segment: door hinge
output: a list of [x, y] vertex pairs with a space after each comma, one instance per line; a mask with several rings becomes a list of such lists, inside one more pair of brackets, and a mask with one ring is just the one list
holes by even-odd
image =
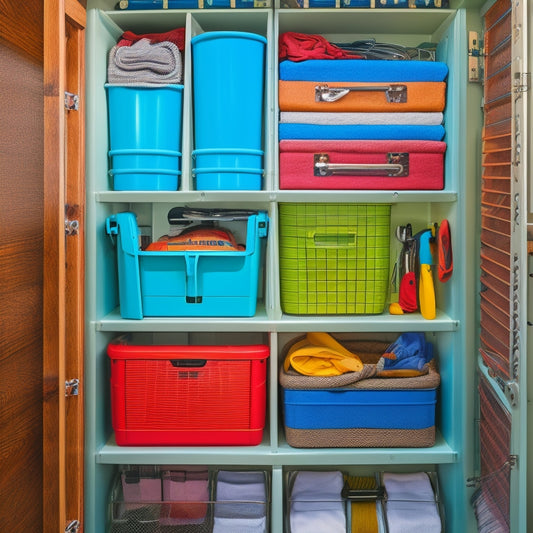
[[79, 221], [77, 220], [73, 220], [65, 219], [65, 234], [68, 236], [73, 236], [78, 234], [79, 226]]
[[79, 95], [65, 91], [64, 96], [64, 103], [65, 109], [70, 110], [68, 111], [75, 110], [79, 110]]
[[64, 530], [65, 532], [66, 533], [78, 533], [80, 529], [81, 525], [80, 521], [78, 520], [73, 520], [69, 521]]
[[514, 74], [513, 85], [513, 90], [516, 95], [521, 93], [528, 92], [530, 88], [531, 84], [531, 72], [517, 72]]
[[509, 403], [513, 407], [517, 407], [519, 400], [519, 385], [517, 381], [513, 380], [506, 380], [497, 374], [493, 369], [489, 368], [487, 372], [490, 377], [496, 382], [505, 395]]
[[74, 204], [65, 204], [65, 234], [68, 236], [78, 235], [80, 225], [79, 222], [79, 217], [80, 209], [78, 205]]
[[518, 464], [518, 455], [510, 454], [508, 458], [500, 467], [488, 474], [471, 476], [466, 479], [466, 486], [470, 488], [478, 488], [485, 481], [493, 477], [498, 475], [502, 472], [508, 472], [517, 468]]
[[74, 396], [78, 396], [79, 392], [79, 378], [75, 378], [70, 380], [65, 381], [65, 396], [68, 397]]
[[483, 78], [483, 59], [484, 55], [483, 42], [479, 40], [478, 32], [474, 31], [469, 31], [468, 60], [468, 78], [469, 82], [481, 82]]

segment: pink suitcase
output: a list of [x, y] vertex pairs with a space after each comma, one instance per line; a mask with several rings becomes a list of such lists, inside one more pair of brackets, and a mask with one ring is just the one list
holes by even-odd
[[447, 143], [441, 141], [367, 140], [344, 141], [320, 140], [283, 140], [279, 142], [280, 189], [367, 190], [440, 190], [444, 188], [444, 155]]

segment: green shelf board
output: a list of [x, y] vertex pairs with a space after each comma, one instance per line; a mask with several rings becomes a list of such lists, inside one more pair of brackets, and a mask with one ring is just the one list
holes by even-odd
[[168, 464], [243, 465], [267, 465], [271, 466], [296, 465], [332, 465], [443, 464], [455, 463], [458, 459], [458, 453], [447, 444], [441, 435], [437, 432], [435, 445], [429, 448], [324, 448], [308, 449], [294, 448], [282, 441], [279, 447], [269, 446], [267, 430], [263, 442], [257, 446], [199, 447], [117, 446], [113, 434], [109, 440], [95, 455], [96, 462], [100, 464]]
[[[174, 203], [178, 204], [187, 203], [222, 202], [236, 203], [243, 202], [263, 203], [268, 202], [315, 202], [317, 198], [317, 191], [171, 191], [100, 191], [95, 194], [97, 202], [106, 203], [118, 203], [122, 202], [137, 203]], [[457, 193], [453, 191], [437, 191], [433, 192], [423, 191], [319, 191], [321, 201], [340, 202], [402, 203], [423, 202], [455, 202], [457, 198]]]
[[411, 330], [434, 332], [448, 332], [457, 331], [460, 322], [450, 317], [442, 311], [438, 311], [435, 320], [424, 320], [419, 313], [400, 315], [391, 315], [387, 313], [379, 315], [354, 315], [302, 316], [284, 315], [279, 319], [270, 319], [267, 315], [264, 306], [260, 305], [255, 316], [250, 318], [183, 317], [158, 318], [150, 317], [139, 320], [122, 319], [118, 308], [99, 320], [95, 321], [96, 331], [126, 332], [205, 331], [207, 326], [210, 331], [282, 332], [298, 332], [317, 331], [340, 332], [346, 331], [357, 332], [400, 332]]

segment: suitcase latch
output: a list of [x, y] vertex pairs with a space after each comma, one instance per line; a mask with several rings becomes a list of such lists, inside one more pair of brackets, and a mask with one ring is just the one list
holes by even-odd
[[336, 102], [351, 92], [384, 92], [387, 103], [407, 103], [407, 86], [402, 84], [392, 84], [369, 86], [357, 86], [335, 87], [330, 87], [326, 84], [315, 86], [315, 102]]
[[409, 153], [404, 153], [392, 152], [385, 154], [386, 159], [386, 163], [380, 164], [360, 164], [338, 163], [330, 163], [329, 153], [318, 153], [314, 154], [314, 175], [321, 177], [336, 175], [365, 176], [404, 177], [409, 175]]

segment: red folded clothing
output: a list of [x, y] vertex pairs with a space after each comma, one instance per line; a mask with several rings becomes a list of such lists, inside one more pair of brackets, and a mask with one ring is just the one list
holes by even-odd
[[152, 44], [167, 41], [174, 43], [180, 51], [184, 51], [185, 41], [185, 28], [179, 28], [163, 33], [142, 34], [138, 35], [130, 31], [127, 31], [123, 33], [117, 44], [119, 46], [130, 46], [134, 43], [142, 39], [149, 39]]
[[310, 59], [346, 59], [350, 58], [357, 59], [362, 59], [362, 55], [352, 54], [332, 44], [323, 37], [319, 35], [298, 33], [296, 32], [285, 32], [279, 36], [279, 60], [288, 59], [292, 61], [302, 61]]

